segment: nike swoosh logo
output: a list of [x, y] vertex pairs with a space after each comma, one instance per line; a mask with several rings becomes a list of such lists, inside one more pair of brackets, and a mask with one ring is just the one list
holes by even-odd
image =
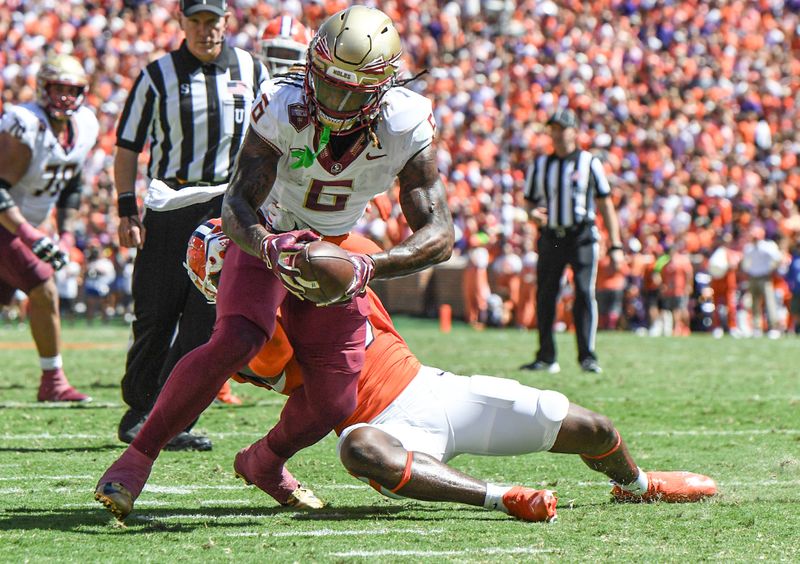
[[366, 159], [369, 160], [373, 160], [381, 158], [387, 156], [386, 154], [372, 155], [368, 153], [366, 155]]

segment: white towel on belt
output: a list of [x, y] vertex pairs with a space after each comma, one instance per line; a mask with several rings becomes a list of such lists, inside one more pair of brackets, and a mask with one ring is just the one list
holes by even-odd
[[150, 183], [144, 201], [145, 207], [157, 211], [169, 211], [208, 201], [225, 192], [228, 183], [212, 186], [195, 186], [174, 190], [162, 181], [154, 178]]

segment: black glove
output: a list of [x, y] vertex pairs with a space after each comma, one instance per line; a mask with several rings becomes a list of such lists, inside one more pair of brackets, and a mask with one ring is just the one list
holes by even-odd
[[59, 248], [57, 244], [53, 240], [46, 236], [44, 236], [35, 241], [31, 247], [31, 249], [38, 258], [48, 263], [57, 271], [64, 267], [68, 261], [67, 254]]

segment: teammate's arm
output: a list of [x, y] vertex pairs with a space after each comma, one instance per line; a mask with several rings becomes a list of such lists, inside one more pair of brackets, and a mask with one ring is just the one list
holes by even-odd
[[281, 155], [257, 134], [249, 129], [237, 158], [232, 177], [225, 194], [222, 207], [222, 229], [243, 251], [260, 258], [262, 242], [269, 234], [259, 221], [257, 211], [270, 193], [277, 174], [277, 166]]
[[64, 266], [67, 261], [67, 257], [58, 247], [55, 242], [27, 221], [9, 193], [10, 188], [22, 178], [29, 167], [32, 156], [32, 150], [16, 137], [6, 132], [0, 132], [0, 224], [10, 232], [20, 238], [34, 253], [40, 259], [50, 264], [57, 270]]
[[6, 132], [0, 132], [0, 224], [13, 234], [16, 234], [20, 226], [27, 223], [21, 212], [12, 199], [9, 190], [14, 185], [24, 176], [30, 164], [32, 156], [32, 150], [16, 137]]
[[451, 214], [448, 208], [444, 189], [436, 164], [435, 151], [432, 145], [428, 145], [408, 161], [399, 174], [400, 190], [399, 198], [402, 210], [410, 227], [413, 231], [412, 235], [395, 247], [387, 251], [372, 255], [375, 265], [375, 277], [384, 278], [406, 275], [447, 260], [451, 255], [454, 242], [454, 232]]

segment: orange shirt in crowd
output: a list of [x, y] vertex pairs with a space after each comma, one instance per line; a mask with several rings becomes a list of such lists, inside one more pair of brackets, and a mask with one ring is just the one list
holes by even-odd
[[680, 253], [675, 253], [661, 271], [662, 284], [661, 287], [661, 295], [665, 297], [678, 297], [687, 296], [692, 285], [693, 269], [691, 262], [687, 254]]
[[598, 262], [598, 266], [596, 282], [596, 291], [605, 291], [624, 290], [626, 286], [626, 278], [630, 271], [627, 261], [627, 257], [620, 265], [620, 269], [615, 269], [609, 256], [606, 253]]

